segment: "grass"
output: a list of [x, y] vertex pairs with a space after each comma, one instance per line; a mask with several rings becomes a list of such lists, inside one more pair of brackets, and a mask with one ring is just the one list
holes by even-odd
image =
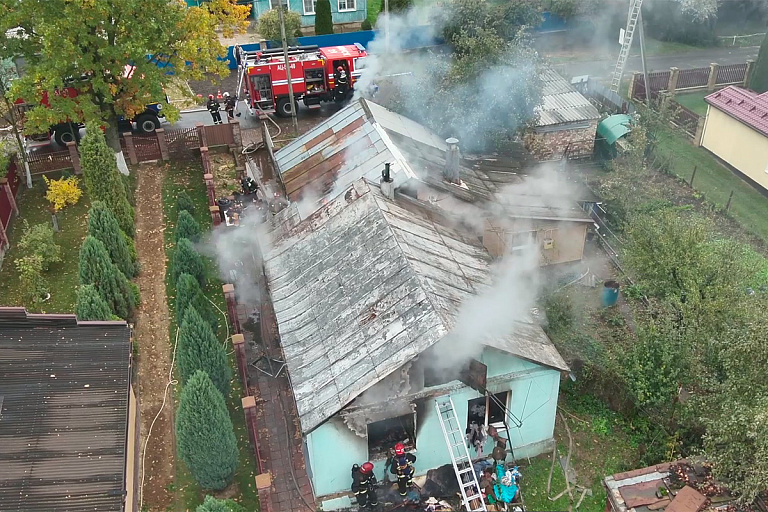
[[[689, 45], [683, 43], [667, 41], [661, 41], [651, 38], [646, 38], [646, 51], [648, 55], [659, 55], [682, 54], [694, 51], [701, 50], [702, 47]], [[639, 53], [639, 47], [632, 53]]]
[[704, 100], [704, 97], [712, 93], [708, 91], [702, 91], [698, 92], [694, 92], [675, 95], [674, 99], [683, 106], [703, 117], [707, 115], [707, 104]]
[[[202, 170], [199, 163], [195, 162], [172, 162], [167, 170], [163, 186], [163, 204], [166, 221], [165, 239], [166, 251], [169, 257], [174, 245], [175, 220], [177, 216], [176, 205], [176, 193], [184, 188], [193, 200], [196, 208], [194, 215], [204, 232], [211, 229], [211, 218], [209, 213], [205, 186], [202, 179]], [[237, 439], [240, 453], [239, 464], [235, 476], [236, 494], [227, 497], [234, 499], [249, 511], [259, 511], [258, 495], [254, 479], [257, 473], [256, 466], [241, 404], [242, 386], [237, 372], [234, 354], [230, 354], [230, 362], [233, 369], [233, 382], [227, 402]], [[176, 493], [176, 510], [182, 511], [194, 510], [203, 500], [206, 493], [194, 481], [182, 462], [177, 462], [177, 481], [174, 486]], [[227, 311], [216, 266], [212, 259], [204, 258], [207, 268], [208, 284], [204, 289], [205, 295], [223, 312]], [[170, 272], [166, 272], [166, 290], [171, 314], [170, 323], [170, 339], [175, 339], [177, 325], [175, 317], [175, 285], [169, 277]], [[223, 314], [217, 335], [223, 342], [228, 334], [226, 318]], [[175, 396], [177, 406], [180, 389], [177, 385]]]
[[[51, 296], [50, 300], [41, 304], [34, 304], [25, 298], [24, 291], [13, 261], [23, 255], [16, 245], [22, 234], [23, 229], [22, 218], [31, 226], [42, 223], [50, 225], [51, 221], [48, 202], [45, 197], [46, 186], [41, 176], [34, 176], [33, 189], [28, 189], [22, 184], [17, 198], [20, 214], [12, 223], [9, 238], [11, 246], [6, 253], [0, 273], [0, 295], [3, 306], [22, 306], [33, 312], [73, 313], [76, 301], [76, 289], [79, 279], [78, 270], [79, 250], [87, 231], [87, 214], [90, 204], [85, 191], [77, 204], [68, 206], [57, 214], [60, 231], [55, 234], [55, 241], [61, 248], [61, 262], [52, 265], [44, 275], [48, 283]], [[61, 172], [47, 174], [50, 179], [59, 179]], [[81, 178], [80, 187], [85, 189]]]
[[672, 174], [688, 182], [695, 166], [696, 172], [693, 187], [704, 196], [707, 201], [720, 208], [724, 208], [732, 191], [733, 195], [730, 208], [730, 215], [746, 230], [768, 243], [768, 217], [764, 214], [768, 206], [768, 199], [762, 194], [722, 164], [713, 156], [703, 149], [692, 146], [685, 135], [670, 129], [660, 139], [658, 151], [662, 158], [669, 161], [669, 169]]

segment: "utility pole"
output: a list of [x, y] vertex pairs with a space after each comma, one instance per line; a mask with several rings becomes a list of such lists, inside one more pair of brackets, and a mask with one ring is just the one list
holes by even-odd
[[641, 57], [643, 74], [644, 81], [645, 93], [646, 104], [650, 106], [651, 100], [651, 92], [649, 88], [647, 66], [646, 60], [645, 43], [643, 21], [642, 15], [642, 11], [640, 11], [638, 17], [638, 23], [640, 42]]
[[[294, 96], [288, 51], [286, 34], [283, 11], [283, 4], [281, 0], [279, 12], [279, 18], [281, 30], [282, 44], [288, 87], [293, 129], [294, 135], [298, 135], [297, 109]], [[290, 0], [286, 0], [286, 9]]]
[[385, 24], [386, 22], [385, 29], [385, 40], [386, 50], [388, 54], [390, 47], [390, 43], [389, 10], [389, 0], [384, 0]]

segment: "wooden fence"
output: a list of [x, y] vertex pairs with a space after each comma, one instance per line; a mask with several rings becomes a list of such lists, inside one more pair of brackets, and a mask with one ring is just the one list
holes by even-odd
[[[654, 72], [648, 73], [648, 86], [650, 90], [650, 97], [655, 100], [661, 92], [674, 93], [680, 91], [706, 90], [710, 91], [730, 85], [745, 85], [752, 67], [753, 61], [747, 61], [746, 63], [721, 66], [713, 63], [710, 67], [681, 70], [677, 68], [672, 68], [668, 71]], [[642, 73], [634, 73], [630, 86], [629, 95], [631, 99], [642, 101], [646, 99], [645, 83]]]
[[704, 119], [696, 113], [673, 100], [669, 100], [669, 107], [672, 112], [672, 123], [683, 130], [693, 139], [697, 146], [700, 144], [700, 140], [697, 140], [699, 136], [699, 126]]

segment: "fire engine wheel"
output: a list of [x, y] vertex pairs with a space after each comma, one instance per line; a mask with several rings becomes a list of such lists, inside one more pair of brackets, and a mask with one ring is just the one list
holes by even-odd
[[[290, 106], [290, 102], [289, 98], [285, 97], [278, 100], [276, 107], [276, 112], [278, 116], [283, 117], [289, 117], [293, 114]], [[298, 109], [298, 102], [295, 102], [295, 108]]]
[[69, 142], [77, 142], [77, 138], [74, 130], [78, 129], [72, 125], [66, 124], [62, 124], [56, 126], [54, 130], [54, 139], [56, 143], [60, 146], [65, 146]]
[[160, 128], [160, 122], [156, 115], [148, 114], [140, 114], [136, 119], [137, 130], [142, 133], [148, 134], [153, 133]]

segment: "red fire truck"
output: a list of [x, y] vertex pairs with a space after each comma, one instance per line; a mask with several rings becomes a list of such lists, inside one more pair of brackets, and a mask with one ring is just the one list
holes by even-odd
[[[288, 54], [294, 98], [297, 107], [300, 100], [309, 108], [319, 108], [321, 103], [331, 101], [342, 102], [351, 97], [355, 80], [359, 77], [367, 53], [363, 46], [357, 43], [353, 45], [326, 47], [321, 48], [316, 45], [289, 47]], [[282, 117], [290, 116], [292, 112], [289, 97], [288, 82], [283, 49], [279, 48], [254, 51], [246, 51], [238, 46], [235, 51], [239, 73], [238, 91], [242, 91], [251, 114], [266, 113], [275, 113]]]

